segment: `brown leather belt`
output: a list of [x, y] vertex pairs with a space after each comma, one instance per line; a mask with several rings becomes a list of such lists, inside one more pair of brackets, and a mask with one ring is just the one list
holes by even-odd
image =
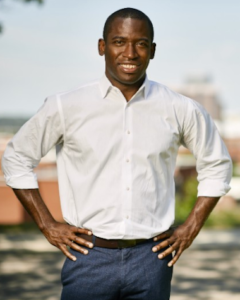
[[141, 243], [143, 243], [149, 241], [149, 239], [143, 239], [125, 240], [121, 240], [113, 239], [109, 240], [101, 238], [95, 236], [91, 236], [83, 234], [78, 234], [76, 235], [94, 244], [94, 246], [106, 248], [117, 249], [117, 248], [119, 249], [131, 247], [135, 246]]

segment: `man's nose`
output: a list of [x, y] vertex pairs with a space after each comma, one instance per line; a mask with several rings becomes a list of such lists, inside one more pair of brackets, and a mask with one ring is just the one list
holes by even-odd
[[133, 44], [129, 43], [130, 44], [127, 44], [124, 50], [123, 55], [125, 57], [132, 59], [137, 57], [138, 55], [135, 48]]

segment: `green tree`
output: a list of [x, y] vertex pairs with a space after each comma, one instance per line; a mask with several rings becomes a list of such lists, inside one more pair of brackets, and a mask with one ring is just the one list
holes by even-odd
[[193, 207], [196, 201], [197, 197], [197, 189], [198, 183], [195, 177], [189, 177], [183, 184], [181, 193], [176, 194], [176, 205], [175, 210], [176, 214], [175, 221], [176, 225], [182, 224], [186, 219]]
[[[25, 3], [25, 4], [34, 2], [38, 4], [38, 5], [42, 5], [44, 2], [44, 0], [17, 0], [20, 2]], [[7, 1], [3, 0], [0, 0], [0, 9], [3, 13], [4, 9], [4, 7], [8, 6], [7, 5], [5, 2]], [[0, 22], [0, 34], [3, 33], [4, 29], [4, 27], [1, 21]]]

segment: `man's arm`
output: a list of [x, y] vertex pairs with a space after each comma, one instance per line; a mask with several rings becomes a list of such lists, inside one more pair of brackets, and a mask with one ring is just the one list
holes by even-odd
[[201, 229], [209, 215], [217, 203], [221, 196], [225, 195], [230, 189], [229, 183], [231, 178], [232, 170], [232, 166], [231, 159], [225, 146], [220, 136], [212, 119], [199, 103], [182, 96], [178, 108], [181, 113], [178, 114], [181, 131], [181, 144], [188, 148], [193, 154], [196, 160], [196, 168], [198, 175], [198, 197], [195, 205], [187, 219], [183, 224], [176, 228], [171, 228], [165, 232], [156, 237], [155, 241], [166, 239], [152, 249], [156, 252], [163, 248], [168, 247], [164, 252], [158, 255], [160, 259], [175, 251], [174, 258], [169, 262], [169, 266], [174, 265], [184, 250], [189, 247]]
[[11, 187], [18, 198], [25, 208], [33, 218], [39, 228], [51, 244], [57, 247], [68, 257], [73, 260], [77, 260], [68, 250], [67, 246], [84, 254], [87, 254], [87, 250], [79, 246], [78, 244], [91, 248], [91, 244], [76, 235], [77, 233], [92, 234], [88, 229], [80, 229], [69, 225], [56, 222], [53, 218], [42, 199], [38, 189], [38, 182], [33, 170], [38, 164], [43, 156], [45, 156], [52, 147], [59, 143], [64, 143], [64, 127], [59, 108], [60, 103], [55, 96], [47, 99], [41, 108], [19, 131], [8, 144], [5, 152], [2, 158], [2, 169], [4, 173], [7, 185]]
[[187, 219], [183, 224], [176, 228], [172, 228], [154, 238], [154, 241], [156, 241], [164, 239], [164, 241], [152, 248], [153, 252], [157, 252], [161, 249], [168, 247], [165, 251], [158, 255], [158, 258], [161, 259], [165, 257], [175, 251], [175, 255], [168, 265], [170, 267], [176, 263], [183, 251], [189, 247], [192, 243], [194, 239], [198, 234], [204, 224], [204, 223], [215, 206], [220, 198], [221, 197], [204, 197], [202, 196], [197, 198], [195, 205]]
[[71, 248], [84, 254], [88, 254], [88, 250], [79, 246], [78, 244], [91, 248], [93, 247], [93, 244], [83, 239], [76, 235], [77, 233], [82, 234], [87, 234], [91, 236], [92, 232], [86, 229], [82, 229], [55, 221], [44, 202], [40, 194], [38, 189], [13, 189], [14, 193], [31, 216], [34, 220], [39, 228], [45, 236], [50, 243], [58, 248], [70, 259], [74, 261], [76, 260], [76, 257], [71, 254], [66, 246], [72, 247]]

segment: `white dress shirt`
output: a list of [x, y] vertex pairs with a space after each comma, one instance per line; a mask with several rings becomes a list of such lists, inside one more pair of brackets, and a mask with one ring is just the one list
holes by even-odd
[[43, 156], [56, 144], [57, 163], [61, 205], [64, 219], [70, 224], [92, 230], [95, 235], [107, 239], [121, 239], [150, 238], [168, 229], [174, 221], [175, 196], [174, 172], [178, 148], [182, 143], [195, 155], [198, 175], [198, 196], [221, 196], [228, 192], [231, 173], [231, 160], [215, 126], [208, 114], [197, 102], [176, 93], [161, 84], [146, 79], [142, 86], [128, 103], [122, 93], [104, 77], [100, 80], [80, 87], [76, 89], [49, 97], [41, 108], [20, 130], [9, 143], [2, 160], [2, 165], [7, 185], [19, 189], [38, 189], [37, 179], [33, 171]]

